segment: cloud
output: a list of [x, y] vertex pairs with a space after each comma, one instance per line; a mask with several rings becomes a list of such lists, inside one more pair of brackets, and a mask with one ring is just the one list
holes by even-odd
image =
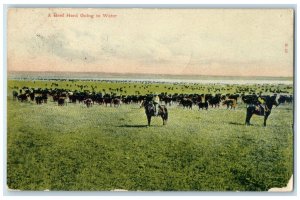
[[58, 32], [58, 33], [48, 35], [44, 35], [39, 33], [36, 34], [31, 38], [29, 48], [28, 47], [29, 52], [35, 55], [41, 54], [41, 53], [49, 55], [49, 59], [51, 56], [55, 56], [67, 61], [71, 62], [75, 61], [86, 62], [88, 63], [96, 61], [96, 57], [90, 52], [89, 52], [83, 48], [80, 48], [80, 46], [76, 48], [72, 47], [71, 43], [68, 37], [67, 37], [63, 34]]

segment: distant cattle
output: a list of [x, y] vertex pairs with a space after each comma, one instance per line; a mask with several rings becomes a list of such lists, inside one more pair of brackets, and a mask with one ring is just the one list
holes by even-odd
[[18, 95], [18, 100], [22, 102], [29, 100], [28, 99], [28, 95], [25, 93], [23, 94]]
[[209, 96], [208, 98], [208, 102], [210, 106], [211, 104], [211, 107], [215, 107], [215, 108], [220, 106], [221, 99], [221, 95], [219, 94], [214, 95], [216, 96]]
[[183, 98], [180, 103], [181, 106], [182, 104], [183, 108], [187, 108], [192, 109], [193, 101], [191, 99]]
[[107, 106], [107, 104], [111, 104], [109, 105], [112, 106], [112, 99], [109, 97], [105, 97], [104, 100], [105, 105]]
[[254, 94], [252, 95], [246, 95], [242, 96], [242, 101], [246, 104], [257, 104], [258, 98], [258, 96]]
[[84, 103], [87, 107], [91, 107], [93, 103], [92, 99], [88, 98], [89, 99], [86, 99], [83, 101]]
[[226, 105], [227, 107], [228, 110], [229, 108], [232, 109], [232, 108], [235, 109], [237, 105], [237, 100], [235, 99], [226, 99], [228, 100], [224, 100], [222, 103], [222, 105]]
[[13, 100], [16, 100], [18, 97], [18, 92], [14, 90], [12, 93], [13, 96]]
[[39, 104], [37, 105], [42, 104], [43, 100], [43, 97], [42, 96], [39, 96], [35, 97], [36, 104]]
[[208, 109], [208, 102], [204, 95], [200, 95], [202, 96], [199, 96], [198, 100], [199, 100], [198, 104], [199, 110], [202, 109], [203, 111], [204, 107], [207, 111]]
[[121, 104], [121, 99], [117, 98], [115, 98], [112, 100], [114, 107], [119, 107]]
[[280, 95], [280, 97], [278, 99], [278, 103], [281, 104], [288, 103], [292, 103], [293, 102], [293, 98], [291, 94], [290, 96], [284, 95]]
[[65, 98], [63, 97], [59, 97], [57, 101], [58, 102], [58, 106], [62, 106], [66, 105]]

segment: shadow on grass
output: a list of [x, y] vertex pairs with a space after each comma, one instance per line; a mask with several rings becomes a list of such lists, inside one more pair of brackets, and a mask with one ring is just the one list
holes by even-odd
[[130, 128], [144, 128], [149, 126], [145, 125], [134, 125], [124, 124], [126, 125], [121, 125], [116, 127]]
[[144, 108], [136, 107], [132, 107], [129, 109], [138, 109], [139, 110]]
[[126, 125], [121, 125], [116, 127], [127, 128], [142, 128], [157, 127], [163, 127], [163, 125], [155, 125], [157, 124], [153, 125], [149, 125], [151, 126], [145, 125], [136, 125], [124, 124]]
[[[232, 125], [245, 126], [245, 123], [231, 122], [228, 123]], [[250, 125], [252, 125], [251, 123]]]

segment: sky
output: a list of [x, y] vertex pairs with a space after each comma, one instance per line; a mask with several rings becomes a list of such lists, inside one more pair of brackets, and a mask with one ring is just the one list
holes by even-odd
[[130, 73], [193, 75], [242, 76], [262, 76], [293, 77], [293, 10], [289, 9], [97, 9], [81, 9], [11, 8], [8, 13], [7, 39], [8, 71], [60, 71], [83, 72]]

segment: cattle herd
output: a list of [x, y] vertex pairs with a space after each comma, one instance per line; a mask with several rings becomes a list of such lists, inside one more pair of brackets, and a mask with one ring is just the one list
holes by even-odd
[[[48, 89], [23, 87], [13, 89], [13, 99], [22, 102], [32, 101], [39, 105], [42, 104], [46, 104], [49, 100], [57, 103], [58, 106], [63, 106], [72, 103], [74, 104], [79, 103], [84, 104], [88, 107], [95, 105], [101, 105], [118, 107], [122, 104], [140, 104], [147, 99], [151, 98], [152, 94], [144, 95], [120, 95], [97, 92], [91, 92], [87, 90], [83, 91], [64, 89]], [[199, 109], [217, 108], [221, 105], [225, 106], [229, 109], [235, 109], [239, 101], [246, 104], [256, 104], [258, 99], [258, 94], [218, 94], [177, 94], [179, 93], [172, 94], [162, 93], [158, 94], [161, 103], [168, 106], [175, 105], [179, 105], [185, 108], [192, 109], [193, 106], [197, 106]], [[277, 96], [277, 100], [279, 104], [288, 103], [293, 103], [293, 95], [273, 94]]]

